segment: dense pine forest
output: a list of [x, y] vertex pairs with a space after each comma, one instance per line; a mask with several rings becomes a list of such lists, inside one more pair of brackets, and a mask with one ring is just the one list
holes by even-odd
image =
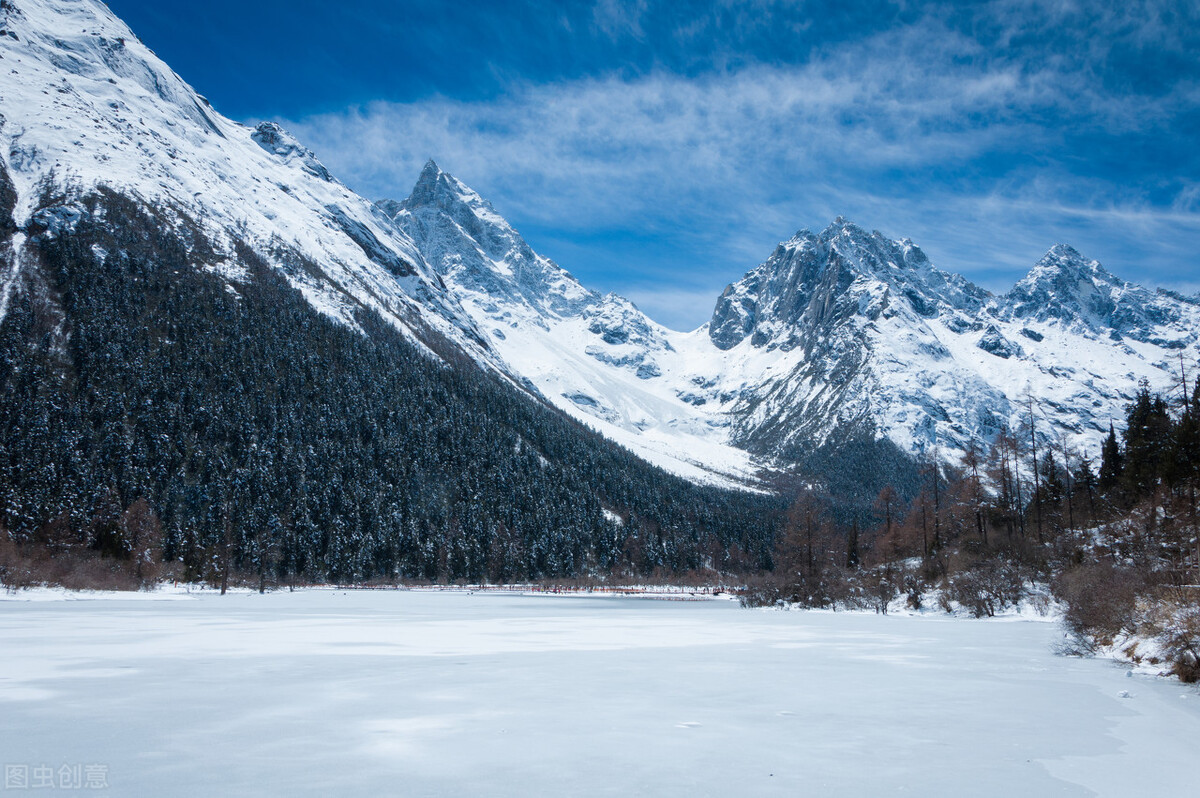
[[[173, 209], [154, 209], [103, 191], [78, 201], [88, 211], [70, 234], [31, 229], [38, 252], [0, 327], [0, 580], [10, 585], [42, 581], [81, 586], [143, 584], [163, 575], [225, 583], [232, 577], [264, 585], [300, 581], [410, 580], [492, 582], [621, 574], [630, 577], [707, 570], [743, 573], [767, 567], [780, 507], [777, 499], [693, 485], [647, 464], [544, 403], [461, 360], [431, 332], [426, 342], [443, 356], [434, 358], [372, 313], [361, 312], [356, 331], [319, 315], [281, 275], [245, 248], [237, 256], [251, 277], [235, 287], [205, 268], [221, 260], [192, 222]], [[292, 268], [316, 271], [318, 266], [294, 258]], [[45, 196], [42, 205], [62, 205], [63, 197]]]

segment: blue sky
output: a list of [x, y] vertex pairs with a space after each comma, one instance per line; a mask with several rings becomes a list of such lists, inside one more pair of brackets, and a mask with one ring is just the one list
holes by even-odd
[[1195, 294], [1200, 286], [1200, 2], [999, 1], [971, 3], [847, 2], [472, 2], [217, 0], [194, 4], [110, 0], [109, 5], [150, 46], [227, 116], [246, 121], [273, 119], [291, 129], [347, 184], [371, 198], [406, 196], [427, 157], [481, 192], [532, 244], [597, 290], [623, 293], [668, 327], [692, 328], [707, 320], [718, 293], [800, 228], [821, 229], [839, 214], [894, 238], [911, 237], [940, 265], [995, 291], [1005, 291], [1055, 242], [1065, 241], [1127, 279]]

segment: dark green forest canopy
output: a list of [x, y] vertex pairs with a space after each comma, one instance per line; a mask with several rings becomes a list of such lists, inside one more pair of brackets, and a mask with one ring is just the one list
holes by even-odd
[[[237, 257], [251, 277], [235, 286], [201, 267], [222, 260], [187, 216], [103, 190], [75, 202], [88, 210], [72, 232], [53, 235], [34, 229], [39, 262], [25, 271], [0, 330], [0, 520], [18, 542], [55, 537], [61, 545], [96, 546], [123, 511], [142, 497], [163, 525], [164, 553], [202, 578], [219, 552], [239, 568], [335, 580], [386, 578], [505, 580], [711, 568], [738, 571], [768, 566], [780, 500], [693, 484], [655, 468], [542, 402], [503, 382], [429, 339], [446, 360], [434, 360], [373, 313], [361, 311], [354, 331], [317, 313], [276, 269], [242, 246]], [[288, 268], [319, 272], [319, 265], [281, 256]]]

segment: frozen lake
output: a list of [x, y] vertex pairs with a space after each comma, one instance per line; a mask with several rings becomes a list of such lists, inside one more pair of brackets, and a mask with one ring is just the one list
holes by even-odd
[[54, 776], [75, 779], [70, 768], [97, 765], [112, 795], [854, 795], [1035, 796], [1193, 794], [1200, 788], [1200, 692], [1164, 679], [1132, 676], [1112, 663], [1061, 657], [1052, 652], [1062, 633], [1056, 623], [743, 610], [733, 602], [666, 602], [636, 599], [419, 592], [314, 590], [295, 593], [171, 596], [52, 601], [0, 600], [0, 758], [7, 778]]

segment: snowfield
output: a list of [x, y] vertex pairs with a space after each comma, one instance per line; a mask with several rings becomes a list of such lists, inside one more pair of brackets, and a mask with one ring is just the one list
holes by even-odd
[[[726, 601], [675, 602], [609, 597], [488, 595], [459, 592], [311, 590], [276, 594], [85, 596], [20, 594], [0, 603], [0, 761], [19, 768], [101, 765], [111, 795], [855, 795], [1034, 796], [1194, 794], [1200, 775], [1193, 742], [1200, 736], [1200, 692], [1168, 680], [1128, 675], [1110, 662], [1055, 656], [1062, 631], [1053, 623], [746, 610]], [[27, 601], [28, 597], [90, 600]]]

